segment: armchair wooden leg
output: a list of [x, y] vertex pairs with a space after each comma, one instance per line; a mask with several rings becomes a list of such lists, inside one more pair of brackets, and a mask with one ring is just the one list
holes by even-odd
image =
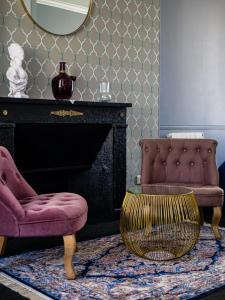
[[66, 235], [68, 236], [63, 236], [64, 244], [64, 265], [67, 278], [68, 279], [70, 280], [75, 279], [75, 273], [74, 268], [72, 263], [72, 259], [76, 248], [76, 240], [75, 235]]
[[1, 236], [0, 237], [0, 256], [3, 255], [4, 255], [7, 241], [7, 237]]
[[222, 215], [222, 211], [221, 207], [213, 207], [213, 211], [212, 224], [212, 229], [214, 234], [216, 238], [217, 239], [221, 239], [221, 235], [218, 228], [220, 220]]

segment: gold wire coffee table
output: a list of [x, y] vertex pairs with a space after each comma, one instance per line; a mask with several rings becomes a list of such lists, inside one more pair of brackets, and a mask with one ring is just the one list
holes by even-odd
[[142, 257], [153, 260], [167, 260], [177, 258], [182, 256], [192, 249], [197, 242], [199, 237], [200, 227], [200, 220], [199, 211], [193, 191], [183, 187], [162, 186], [156, 185], [148, 187], [148, 193], [137, 193], [127, 192], [123, 202], [120, 219], [120, 231], [125, 245], [135, 254]]

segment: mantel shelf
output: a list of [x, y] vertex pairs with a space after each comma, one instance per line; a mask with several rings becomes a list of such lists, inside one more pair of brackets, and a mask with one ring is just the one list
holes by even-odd
[[69, 100], [63, 100], [43, 99], [36, 99], [16, 98], [4, 97], [0, 97], [0, 103], [8, 103], [6, 104], [15, 103], [26, 104], [43, 105], [68, 106], [73, 107], [77, 106], [100, 107], [131, 107], [132, 105], [131, 103], [113, 102], [107, 102], [91, 101], [87, 101], [79, 100], [81, 101], [72, 100], [72, 102]]

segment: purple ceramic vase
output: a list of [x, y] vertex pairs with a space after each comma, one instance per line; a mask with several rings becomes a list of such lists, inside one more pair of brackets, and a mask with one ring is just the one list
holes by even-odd
[[60, 70], [59, 74], [52, 79], [52, 90], [53, 94], [56, 99], [69, 99], [72, 97], [73, 91], [73, 83], [76, 79], [76, 77], [74, 76], [69, 76], [65, 71], [65, 67], [66, 63], [64, 62], [60, 62]]

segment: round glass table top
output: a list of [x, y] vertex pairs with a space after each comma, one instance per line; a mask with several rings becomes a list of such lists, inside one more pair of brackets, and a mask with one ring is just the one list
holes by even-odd
[[140, 186], [142, 185], [138, 185], [127, 189], [127, 193], [128, 192], [136, 194], [140, 194], [159, 195], [184, 195], [192, 193], [193, 191], [189, 188], [183, 186], [165, 185], [146, 185]]

